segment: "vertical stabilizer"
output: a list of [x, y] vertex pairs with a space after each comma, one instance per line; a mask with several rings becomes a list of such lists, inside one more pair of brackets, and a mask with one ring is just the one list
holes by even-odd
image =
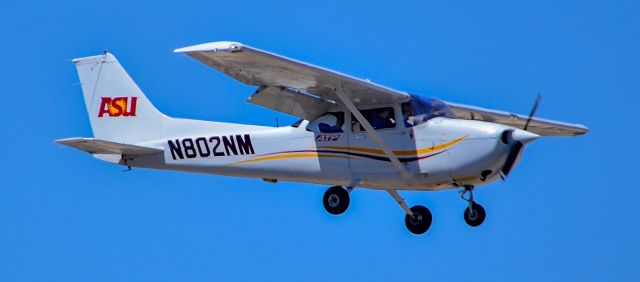
[[105, 52], [105, 54], [96, 56], [74, 59], [73, 61], [76, 65], [93, 133], [95, 138], [115, 142], [131, 144], [153, 140], [161, 137], [163, 119], [167, 118], [155, 108], [113, 55]]

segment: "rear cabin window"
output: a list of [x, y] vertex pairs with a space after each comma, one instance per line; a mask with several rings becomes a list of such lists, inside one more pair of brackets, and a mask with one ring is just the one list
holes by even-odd
[[[365, 118], [371, 125], [376, 130], [382, 129], [386, 129], [395, 128], [396, 124], [394, 108], [390, 107], [385, 107], [383, 108], [360, 110], [360, 111]], [[355, 132], [361, 132], [365, 131], [365, 130], [357, 119], [352, 114], [352, 130]]]
[[307, 127], [307, 130], [318, 133], [342, 133], [344, 124], [344, 112], [329, 112], [317, 118], [309, 123]]

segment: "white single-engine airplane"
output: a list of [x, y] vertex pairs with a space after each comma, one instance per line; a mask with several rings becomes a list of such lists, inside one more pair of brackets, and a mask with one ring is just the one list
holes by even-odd
[[471, 226], [479, 226], [486, 217], [485, 209], [474, 201], [473, 188], [506, 178], [517, 162], [524, 146], [540, 136], [573, 136], [588, 133], [585, 126], [534, 118], [539, 98], [528, 116], [451, 103], [409, 94], [323, 68], [287, 58], [235, 42], [214, 42], [178, 49], [174, 52], [183, 53], [244, 83], [259, 87], [249, 98], [249, 102], [300, 118], [298, 122], [286, 127], [269, 127], [174, 118], [164, 115], [154, 107], [111, 53], [72, 60], [77, 68], [94, 138], [69, 138], [55, 141], [61, 144], [85, 151], [102, 160], [126, 166], [256, 178], [275, 183], [280, 180], [330, 185], [323, 198], [324, 207], [331, 214], [342, 214], [348, 207], [351, 193], [355, 187], [386, 190], [406, 213], [405, 223], [410, 232], [421, 235], [431, 227], [432, 215], [428, 208], [419, 205], [409, 208], [397, 190], [430, 191], [461, 188], [461, 197], [469, 203], [464, 212], [464, 220]]

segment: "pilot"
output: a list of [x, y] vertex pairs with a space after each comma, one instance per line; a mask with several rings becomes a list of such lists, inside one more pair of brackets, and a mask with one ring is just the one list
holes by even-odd
[[385, 108], [378, 112], [376, 116], [372, 121], [371, 124], [374, 129], [389, 128], [394, 127], [396, 122], [392, 119], [391, 115], [390, 110]]

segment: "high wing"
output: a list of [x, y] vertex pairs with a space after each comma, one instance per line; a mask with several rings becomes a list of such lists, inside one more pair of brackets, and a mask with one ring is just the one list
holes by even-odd
[[247, 101], [289, 114], [310, 120], [324, 113], [339, 99], [336, 92], [341, 91], [357, 106], [403, 102], [409, 99], [409, 94], [361, 79], [271, 53], [236, 42], [213, 42], [177, 49], [173, 52], [184, 53], [246, 84], [261, 87]]
[[[349, 99], [356, 107], [409, 101], [410, 97], [408, 93], [399, 91], [361, 79], [271, 53], [236, 42], [221, 41], [202, 44], [177, 49], [173, 52], [186, 54], [248, 85], [259, 86], [258, 90], [248, 99], [249, 102], [305, 119], [311, 120], [323, 114], [337, 102], [344, 98]], [[528, 117], [522, 115], [447, 102], [457, 118], [488, 121], [523, 128]], [[528, 130], [537, 134], [546, 136], [581, 135], [589, 131], [582, 125], [563, 123], [534, 117], [529, 124]]]
[[[495, 110], [448, 102], [445, 102], [451, 109], [458, 119], [479, 120], [503, 124], [523, 129], [528, 118], [527, 116], [518, 114]], [[526, 130], [542, 136], [572, 136], [585, 134], [589, 131], [585, 126], [578, 124], [573, 124], [533, 117]]]

